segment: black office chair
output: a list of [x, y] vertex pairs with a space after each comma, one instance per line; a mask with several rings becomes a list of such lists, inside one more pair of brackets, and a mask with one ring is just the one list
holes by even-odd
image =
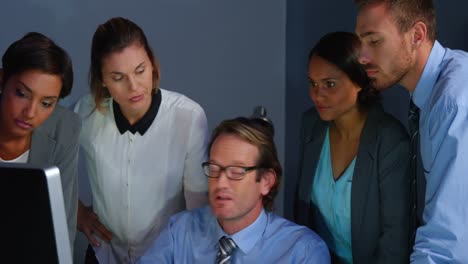
[[263, 106], [257, 106], [256, 108], [255, 106], [253, 113], [250, 118], [251, 120], [255, 120], [260, 126], [264, 128], [270, 133], [271, 137], [274, 137], [274, 127], [273, 123], [267, 116], [267, 112], [265, 107]]

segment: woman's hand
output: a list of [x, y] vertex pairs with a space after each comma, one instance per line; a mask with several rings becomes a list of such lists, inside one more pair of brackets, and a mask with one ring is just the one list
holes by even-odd
[[98, 216], [93, 211], [91, 206], [87, 208], [80, 200], [78, 203], [78, 209], [77, 226], [78, 230], [85, 234], [89, 242], [93, 246], [100, 246], [99, 241], [94, 237], [96, 236], [108, 243], [112, 238], [112, 234], [99, 220]]

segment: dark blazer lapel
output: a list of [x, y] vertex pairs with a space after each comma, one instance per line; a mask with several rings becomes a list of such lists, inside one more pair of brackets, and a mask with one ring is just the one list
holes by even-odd
[[327, 123], [321, 121], [321, 120], [317, 120], [308, 126], [304, 132], [304, 135], [302, 144], [304, 145], [303, 152], [303, 157], [307, 157], [307, 160], [302, 160], [302, 167], [299, 190], [299, 196], [302, 201], [308, 204], [310, 201], [310, 197], [312, 186], [314, 180], [315, 172], [326, 133]]
[[359, 239], [361, 236], [364, 213], [366, 210], [368, 192], [371, 181], [372, 183], [371, 177], [377, 177], [374, 173], [372, 167], [376, 158], [374, 152], [375, 146], [378, 136], [379, 111], [383, 111], [379, 105], [373, 107], [369, 110], [368, 117], [362, 132], [352, 181], [351, 200], [351, 220], [352, 244], [358, 243]]

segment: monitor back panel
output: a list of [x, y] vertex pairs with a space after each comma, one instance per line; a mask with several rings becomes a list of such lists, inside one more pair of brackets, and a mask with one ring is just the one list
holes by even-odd
[[[2, 254], [0, 258], [13, 260], [13, 263], [65, 263], [58, 258], [60, 253], [57, 247], [52, 208], [55, 202], [50, 200], [49, 180], [47, 174], [47, 170], [43, 169], [7, 167], [0, 163], [0, 207], [2, 211], [1, 223], [3, 244], [6, 248], [1, 249]], [[52, 178], [59, 177], [58, 170], [52, 170], [53, 173]], [[59, 190], [61, 193], [61, 186]]]

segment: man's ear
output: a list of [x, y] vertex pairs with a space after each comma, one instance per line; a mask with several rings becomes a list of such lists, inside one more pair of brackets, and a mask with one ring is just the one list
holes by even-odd
[[275, 184], [277, 179], [277, 176], [274, 170], [273, 169], [269, 169], [265, 171], [264, 170], [261, 180], [261, 192], [263, 196], [266, 196], [270, 191]]
[[418, 47], [426, 41], [427, 37], [427, 28], [426, 24], [421, 21], [417, 21], [413, 26], [411, 30], [412, 34], [411, 43], [414, 47]]

